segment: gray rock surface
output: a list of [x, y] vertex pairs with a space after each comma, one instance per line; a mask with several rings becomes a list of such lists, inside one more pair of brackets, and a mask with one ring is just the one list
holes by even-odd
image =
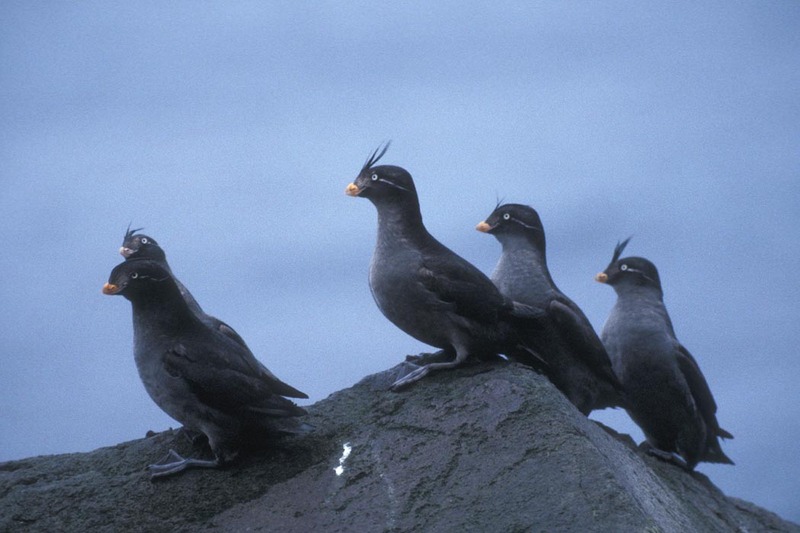
[[[256, 531], [305, 532], [440, 531], [600, 531], [683, 532], [689, 531], [800, 532], [800, 527], [752, 504], [726, 496], [700, 473], [691, 474], [641, 453], [629, 439], [583, 417], [545, 378], [517, 364], [484, 364], [432, 376], [401, 394], [385, 390], [404, 371], [402, 366], [370, 377], [311, 406], [307, 420], [318, 428], [310, 435], [280, 439], [221, 471], [196, 470], [151, 483], [144, 465], [160, 460], [171, 446], [188, 455], [202, 452], [177, 430], [87, 453], [37, 457], [0, 464], [0, 531]], [[344, 458], [345, 444], [351, 452]]]

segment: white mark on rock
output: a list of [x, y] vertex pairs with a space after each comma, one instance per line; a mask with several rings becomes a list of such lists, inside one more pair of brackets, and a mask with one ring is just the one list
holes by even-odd
[[342, 455], [339, 459], [339, 465], [334, 468], [334, 473], [335, 472], [337, 476], [341, 476], [344, 471], [344, 464], [346, 460], [349, 456], [351, 452], [352, 448], [350, 442], [343, 443], [343, 451]]

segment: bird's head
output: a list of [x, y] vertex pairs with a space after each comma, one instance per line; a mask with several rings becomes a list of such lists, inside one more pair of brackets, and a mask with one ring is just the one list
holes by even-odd
[[345, 191], [347, 195], [367, 198], [377, 205], [384, 202], [402, 202], [407, 199], [416, 201], [417, 195], [414, 183], [410, 174], [403, 168], [391, 165], [375, 165], [383, 156], [391, 143], [387, 143], [382, 147], [378, 147], [366, 161], [355, 180], [346, 187]]
[[502, 244], [515, 238], [524, 238], [540, 250], [545, 250], [545, 235], [541, 220], [536, 210], [529, 206], [518, 204], [499, 204], [492, 213], [483, 221], [476, 226], [477, 230], [495, 236]]
[[102, 292], [107, 295], [121, 295], [130, 300], [135, 300], [143, 296], [155, 294], [169, 286], [175, 285], [171, 275], [162, 264], [157, 261], [146, 259], [130, 259], [116, 266], [112, 271], [107, 282], [102, 288]]
[[653, 263], [645, 258], [633, 256], [623, 258], [619, 257], [631, 238], [629, 238], [616, 245], [612, 259], [607, 268], [595, 276], [596, 281], [608, 284], [615, 288], [629, 286], [650, 287], [661, 291], [660, 278], [657, 269]]
[[141, 230], [141, 228], [131, 230], [129, 226], [125, 234], [122, 245], [118, 251], [126, 260], [135, 259], [151, 259], [165, 261], [165, 253], [163, 250], [153, 238], [143, 234], [137, 234], [136, 232]]

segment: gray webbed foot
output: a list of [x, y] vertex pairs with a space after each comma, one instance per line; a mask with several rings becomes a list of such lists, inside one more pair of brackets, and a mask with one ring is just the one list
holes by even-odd
[[408, 374], [397, 380], [391, 385], [390, 390], [397, 392], [407, 387], [423, 378], [432, 371], [454, 368], [462, 365], [462, 361], [457, 360], [452, 362], [432, 363], [414, 370]]
[[405, 361], [418, 365], [425, 365], [433, 363], [452, 361], [456, 356], [453, 352], [446, 350], [441, 350], [431, 353], [421, 353], [417, 355], [407, 355]]
[[182, 427], [180, 431], [184, 438], [186, 438], [191, 445], [196, 446], [207, 444], [208, 442], [206, 435], [201, 432], [189, 429]]
[[159, 463], [148, 465], [148, 469], [151, 473], [151, 479], [166, 477], [181, 472], [186, 469], [194, 467], [203, 468], [217, 468], [221, 466], [218, 460], [205, 460], [183, 457], [173, 450], [170, 450], [166, 458]]
[[686, 462], [680, 457], [673, 453], [662, 450], [655, 447], [646, 441], [640, 444], [640, 448], [648, 454], [665, 462], [673, 464], [690, 471]]

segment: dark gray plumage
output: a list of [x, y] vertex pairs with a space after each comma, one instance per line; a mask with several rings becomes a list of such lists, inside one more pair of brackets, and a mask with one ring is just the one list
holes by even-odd
[[132, 302], [134, 335], [134, 357], [140, 377], [149, 395], [159, 407], [189, 430], [202, 432], [207, 438], [216, 460], [185, 459], [171, 451], [168, 463], [149, 465], [153, 478], [179, 472], [189, 467], [218, 467], [235, 459], [244, 439], [262, 434], [303, 432], [311, 427], [293, 418], [305, 414], [304, 410], [282, 396], [308, 398], [305, 394], [281, 381], [255, 359], [248, 349], [199, 318], [184, 299], [174, 278], [161, 262], [147, 259], [135, 259], [122, 263], [113, 269], [102, 293], [111, 295], [120, 294]]
[[[346, 188], [347, 195], [368, 198], [375, 206], [378, 213], [377, 241], [369, 271], [369, 284], [374, 298], [381, 312], [400, 329], [422, 342], [443, 349], [452, 360], [430, 363], [413, 371], [393, 384], [395, 390], [417, 381], [431, 371], [456, 367], [466, 362], [470, 357], [479, 359], [495, 357], [501, 353], [535, 366], [542, 363], [537, 354], [536, 335], [540, 316], [533, 310], [503, 297], [491, 281], [475, 267], [440, 243], [428, 232], [423, 223], [416, 190], [411, 175], [401, 167], [375, 164], [385, 152], [385, 147], [380, 153], [376, 150], [362, 168], [357, 179]], [[528, 328], [519, 328], [517, 322], [524, 322]], [[524, 329], [527, 338], [523, 339], [519, 332]]]
[[486, 220], [478, 224], [477, 229], [492, 235], [502, 244], [502, 253], [491, 278], [502, 294], [511, 299], [541, 310], [552, 324], [553, 337], [550, 343], [551, 348], [546, 354], [549, 378], [581, 412], [588, 415], [592, 410], [623, 405], [622, 388], [612, 369], [608, 355], [587, 317], [575, 303], [560, 291], [553, 281], [547, 265], [545, 233], [538, 213], [531, 207], [518, 204], [503, 204], [496, 207]]
[[716, 417], [717, 407], [709, 387], [694, 358], [677, 339], [669, 316], [663, 301], [663, 293], [658, 272], [654, 264], [641, 257], [619, 258], [628, 240], [617, 245], [610, 265], [595, 277], [597, 281], [612, 285], [618, 298], [605, 324], [601, 337], [611, 358], [614, 369], [625, 388], [629, 415], [641, 427], [654, 454], [668, 459], [676, 452], [684, 461], [687, 469], [692, 470], [700, 461], [734, 464], [722, 451], [718, 438], [733, 438], [731, 434], [720, 427]]
[[165, 253], [155, 239], [147, 235], [137, 233], [140, 229], [131, 230], [129, 226], [126, 232], [119, 252], [126, 260], [141, 259], [149, 259], [157, 262], [169, 272], [179, 289], [181, 294], [192, 312], [202, 321], [211, 327], [215, 328], [241, 345], [249, 351], [245, 342], [239, 334], [229, 325], [215, 317], [204, 312], [199, 304], [190, 292], [174, 275], [166, 259]]

